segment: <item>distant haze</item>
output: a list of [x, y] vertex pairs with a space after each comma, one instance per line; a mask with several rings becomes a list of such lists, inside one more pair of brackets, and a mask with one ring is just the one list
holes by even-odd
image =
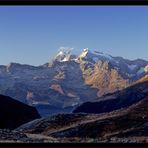
[[11, 62], [15, 62], [24, 64], [37, 65], [41, 65], [51, 60], [58, 52], [61, 47], [71, 48], [73, 53], [77, 54], [81, 52], [83, 48], [88, 48], [91, 50], [95, 50], [107, 53], [113, 56], [121, 56], [128, 59], [135, 59], [139, 58], [143, 59], [148, 60], [148, 15], [148, 6], [0, 6], [0, 65], [5, 65]]

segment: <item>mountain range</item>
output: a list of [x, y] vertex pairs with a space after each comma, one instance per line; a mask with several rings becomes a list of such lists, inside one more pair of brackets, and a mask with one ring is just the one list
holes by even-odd
[[109, 93], [113, 93], [121, 90], [128, 87], [147, 74], [148, 70], [148, 61], [140, 59], [132, 60], [125, 59], [121, 57], [116, 57], [96, 51], [91, 51], [87, 48], [82, 51], [81, 55], [74, 55], [69, 52], [65, 51], [60, 51], [57, 55], [53, 60], [49, 62], [39, 66], [35, 66], [27, 65], [16, 63], [11, 63], [8, 65], [0, 65], [0, 94], [6, 95], [16, 99], [17, 100], [32, 106], [36, 107], [39, 112], [43, 117], [49, 114], [67, 112], [71, 112], [75, 109], [80, 105], [86, 102], [90, 101], [94, 101]]
[[134, 60], [128, 60], [121, 57], [116, 57], [96, 51], [91, 51], [85, 48], [80, 55], [74, 55], [67, 51], [60, 51], [52, 61], [39, 66], [24, 65], [17, 63], [11, 63], [8, 65], [0, 65], [0, 95], [0, 116], [1, 120], [0, 127], [0, 142], [29, 142], [66, 143], [84, 143], [96, 143], [100, 142], [109, 143], [113, 143], [117, 142], [121, 143], [141, 143], [148, 142], [147, 134], [148, 120], [148, 116], [147, 112], [148, 106], [148, 61], [140, 59]]
[[[81, 143], [85, 142], [86, 143], [138, 143], [144, 143], [148, 142], [147, 136], [148, 128], [147, 130], [148, 124], [148, 113], [147, 115], [148, 107], [148, 98], [146, 94], [148, 93], [147, 85], [148, 83], [148, 77], [145, 77], [138, 81], [127, 89], [127, 88], [123, 91], [119, 92], [119, 93], [123, 99], [126, 93], [127, 95], [130, 89], [133, 90], [133, 86], [137, 90], [143, 89], [140, 93], [142, 96], [142, 92], [145, 94], [142, 99], [136, 102], [131, 105], [115, 110], [104, 113], [92, 114], [94, 113], [71, 113], [59, 114], [50, 116], [35, 120], [18, 127], [15, 131], [21, 133], [26, 133], [26, 136], [32, 140], [36, 140], [39, 139], [45, 142], [53, 142], [70, 143], [72, 142], [77, 143], [77, 142]], [[131, 91], [130, 95], [128, 99], [130, 100], [131, 96], [136, 92]], [[88, 106], [88, 110], [90, 109]]]

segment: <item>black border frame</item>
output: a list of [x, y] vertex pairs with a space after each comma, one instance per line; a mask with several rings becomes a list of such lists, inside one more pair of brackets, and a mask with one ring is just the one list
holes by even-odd
[[[35, 6], [48, 6], [46, 5], [52, 6], [56, 5], [63, 6], [61, 5], [68, 6], [72, 5], [76, 6], [80, 5], [82, 6], [91, 5], [89, 6], [94, 6], [98, 5], [99, 6], [103, 5], [104, 6], [108, 6], [112, 5], [121, 6], [125, 5], [125, 6], [129, 5], [136, 6], [134, 5], [144, 6], [148, 6], [148, 0], [0, 0], [0, 6], [19, 6], [23, 5], [28, 6], [28, 5]], [[84, 148], [82, 147], [91, 148], [93, 147], [98, 148], [103, 148], [101, 147], [108, 148], [112, 148], [110, 147], [117, 148], [131, 148], [129, 147], [138, 148], [144, 147], [148, 148], [148, 143], [107, 143], [0, 143], [0, 147], [13, 148], [36, 148], [48, 147], [49, 148], [62, 148], [60, 147], [69, 148]]]
[[148, 0], [0, 0], [0, 5], [148, 5]]

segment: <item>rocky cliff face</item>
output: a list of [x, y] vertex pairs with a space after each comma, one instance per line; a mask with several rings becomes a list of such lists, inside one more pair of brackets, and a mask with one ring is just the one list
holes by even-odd
[[120, 91], [110, 94], [105, 95], [97, 99], [97, 101], [91, 102], [87, 102], [81, 105], [74, 110], [75, 113], [79, 112], [88, 113], [97, 113], [108, 112], [122, 108], [127, 107], [143, 99], [148, 96], [148, 75], [146, 75], [129, 87], [126, 88]]
[[127, 87], [129, 85], [129, 81], [128, 79], [124, 79], [119, 73], [116, 69], [114, 69], [110, 63], [106, 61], [107, 62], [97, 61], [99, 62], [95, 63], [91, 69], [88, 69], [84, 70], [85, 68], [85, 64], [83, 65], [82, 63], [81, 65], [83, 73], [83, 75], [86, 85], [88, 85], [92, 87], [92, 88], [96, 88], [98, 91], [97, 95], [98, 97], [108, 93], [114, 92], [118, 90], [120, 90]]

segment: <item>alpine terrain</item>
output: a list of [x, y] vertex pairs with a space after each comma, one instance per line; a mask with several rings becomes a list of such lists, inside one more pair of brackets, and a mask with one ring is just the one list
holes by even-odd
[[11, 63], [8, 65], [0, 65], [0, 94], [6, 95], [16, 99], [17, 100], [32, 106], [36, 107], [40, 114], [44, 116], [55, 113], [71, 112], [75, 109], [80, 105], [86, 102], [91, 101], [99, 100], [103, 96], [123, 89], [133, 84], [137, 80], [146, 75], [148, 71], [148, 61], [140, 59], [132, 60], [125, 59], [121, 57], [116, 57], [96, 51], [91, 51], [87, 49], [83, 49], [82, 53], [78, 55], [71, 54], [70, 51], [60, 51], [57, 55], [53, 60], [49, 62], [39, 66], [35, 66], [27, 65], [16, 63]]
[[11, 63], [5, 66], [3, 65], [0, 66], [0, 95], [0, 116], [1, 120], [0, 127], [0, 142], [6, 142], [35, 143], [33, 142], [46, 143], [85, 143], [96, 143], [100, 142], [107, 143], [111, 142], [128, 143], [141, 143], [148, 142], [148, 70], [148, 61], [140, 59], [134, 60], [128, 60], [121, 57], [116, 57], [96, 51], [91, 51], [85, 48], [80, 55], [72, 55], [69, 50], [59, 52], [55, 58], [50, 62], [43, 65], [37, 66], [26, 65], [15, 63]]

